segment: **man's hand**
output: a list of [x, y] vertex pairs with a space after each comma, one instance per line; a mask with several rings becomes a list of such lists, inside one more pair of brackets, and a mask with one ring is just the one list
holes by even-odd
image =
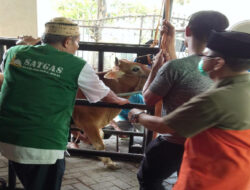
[[146, 114], [142, 111], [144, 110], [136, 109], [131, 109], [131, 110], [128, 114], [128, 118], [131, 123], [138, 123], [138, 122], [144, 126], [146, 128], [152, 131], [154, 131], [160, 133], [174, 133], [174, 129], [173, 131], [169, 126], [168, 127], [165, 123], [163, 118], [162, 117], [154, 116]]
[[135, 118], [134, 116], [139, 113], [146, 113], [144, 111], [139, 109], [133, 108], [133, 110], [132, 108], [128, 114], [128, 118], [131, 123], [137, 123], [138, 122], [138, 118]]
[[129, 104], [129, 100], [124, 98], [118, 97], [111, 89], [110, 92], [106, 95], [108, 96], [106, 96], [101, 100], [105, 102], [114, 103], [120, 105]]
[[165, 57], [165, 61], [171, 60], [172, 59], [176, 59], [175, 44], [175, 29], [173, 25], [169, 22], [165, 20], [164, 19], [162, 26], [161, 34], [162, 38], [161, 45], [161, 49], [163, 49], [164, 54], [169, 53], [169, 58], [166, 54]]
[[117, 104], [120, 105], [129, 104], [130, 103], [128, 99], [118, 97]]
[[174, 45], [175, 43], [175, 29], [173, 25], [169, 22], [165, 20], [163, 22], [161, 33], [162, 37], [164, 34], [166, 37], [163, 45], [168, 48], [169, 44]]
[[42, 40], [39, 38], [34, 38], [31, 36], [18, 36], [18, 42], [17, 40], [16, 45], [35, 45]]

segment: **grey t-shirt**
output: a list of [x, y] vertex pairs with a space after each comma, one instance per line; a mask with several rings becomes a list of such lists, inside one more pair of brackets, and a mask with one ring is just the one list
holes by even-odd
[[[200, 60], [200, 57], [193, 55], [188, 57], [187, 57], [170, 61], [163, 65], [157, 74], [154, 80], [151, 84], [149, 88], [152, 92], [158, 95], [163, 97], [163, 113], [167, 114], [171, 112], [194, 96], [199, 94], [209, 89], [213, 82], [207, 77], [201, 75], [198, 69], [198, 64]], [[186, 139], [176, 134], [165, 134], [166, 138], [169, 142], [183, 144]]]

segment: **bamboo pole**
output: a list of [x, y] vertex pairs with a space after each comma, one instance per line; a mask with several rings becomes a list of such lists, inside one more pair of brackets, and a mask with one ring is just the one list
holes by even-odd
[[170, 6], [170, 0], [166, 0], [165, 3], [165, 20], [170, 21], [170, 8], [171, 4]]
[[[162, 107], [163, 103], [161, 99], [160, 101], [157, 102], [155, 106], [155, 116], [159, 116], [160, 117], [162, 116], [161, 111], [162, 113]], [[169, 21], [170, 19], [170, 0], [165, 0], [165, 20]], [[165, 46], [163, 43], [165, 43], [166, 36], [165, 36], [166, 34], [164, 33], [162, 37], [162, 39], [161, 43], [160, 48], [164, 50], [162, 51], [166, 51]], [[153, 132], [153, 139], [157, 137], [157, 132]]]

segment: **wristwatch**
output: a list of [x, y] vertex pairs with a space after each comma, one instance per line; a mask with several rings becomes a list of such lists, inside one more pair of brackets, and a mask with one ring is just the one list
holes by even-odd
[[138, 123], [139, 121], [139, 115], [147, 112], [144, 111], [140, 111], [136, 113], [131, 116], [131, 122], [134, 123]]

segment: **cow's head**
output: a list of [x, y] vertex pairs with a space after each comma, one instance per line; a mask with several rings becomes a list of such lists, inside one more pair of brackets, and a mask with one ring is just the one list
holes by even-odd
[[120, 85], [117, 85], [120, 90], [115, 90], [115, 92], [130, 92], [135, 91], [142, 90], [144, 83], [145, 83], [150, 72], [150, 70], [147, 65], [144, 65], [140, 63], [133, 62], [123, 59], [120, 60], [116, 59], [115, 65], [111, 71], [107, 72], [104, 76], [104, 78], [109, 79], [113, 79]]
[[126, 76], [127, 77], [131, 76], [129, 77], [133, 78], [135, 77], [142, 78], [147, 78], [150, 72], [150, 70], [147, 65], [146, 65], [139, 63], [129, 61], [125, 59], [118, 60], [116, 57], [115, 64], [115, 65], [112, 70], [107, 73], [104, 77], [108, 79], [113, 79], [117, 80], [122, 78]]

